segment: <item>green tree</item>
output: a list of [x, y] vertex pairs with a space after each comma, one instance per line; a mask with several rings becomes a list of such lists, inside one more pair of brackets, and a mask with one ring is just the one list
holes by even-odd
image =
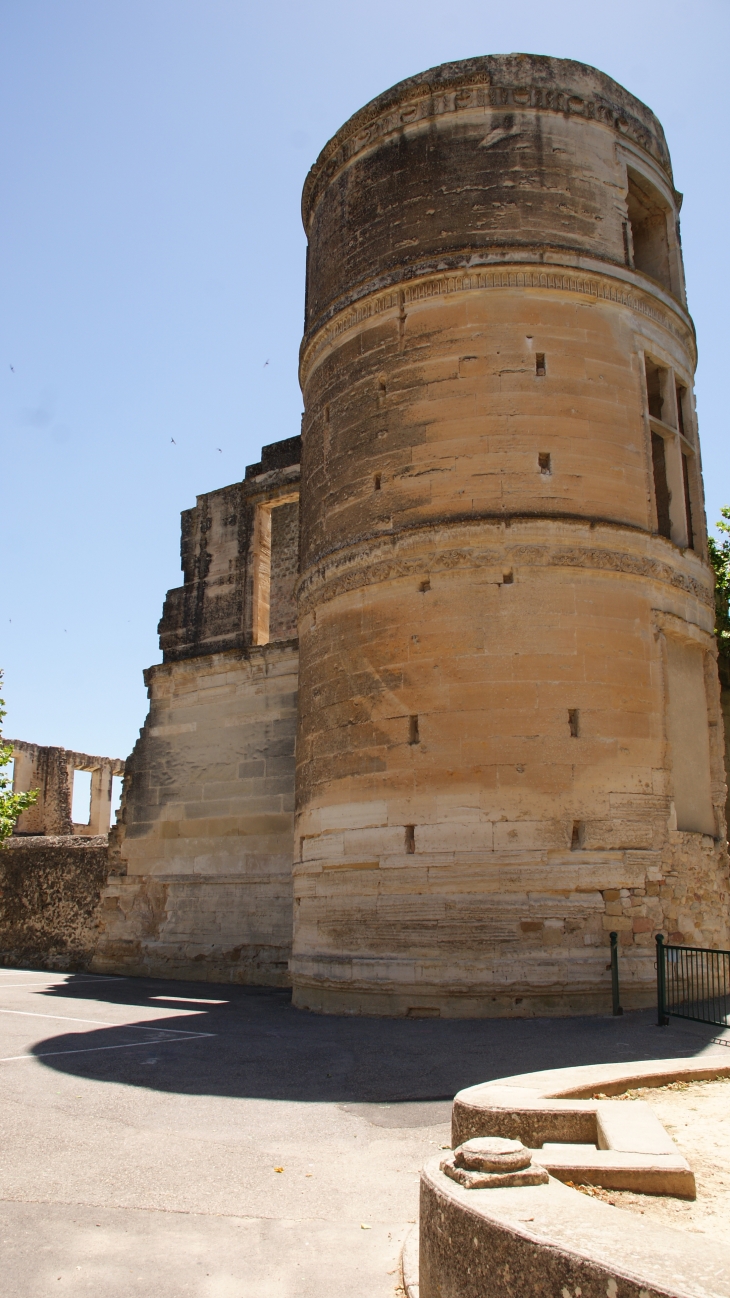
[[[13, 746], [3, 743], [0, 733], [0, 847], [11, 834], [20, 815], [38, 800], [39, 790], [16, 794], [12, 792], [12, 782], [5, 770], [13, 758]], [[0, 729], [6, 712], [4, 700], [0, 697]], [[2, 674], [0, 670], [0, 686], [2, 682]]]
[[715, 627], [719, 650], [721, 675], [725, 686], [730, 686], [730, 538], [730, 506], [721, 508], [722, 517], [716, 525], [719, 532], [724, 534], [719, 542], [712, 537], [708, 538], [708, 548], [710, 560], [715, 573], [716, 582], [715, 591], [716, 623]]

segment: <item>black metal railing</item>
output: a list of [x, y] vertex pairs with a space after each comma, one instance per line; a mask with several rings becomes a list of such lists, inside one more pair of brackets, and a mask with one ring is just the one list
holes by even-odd
[[611, 961], [609, 967], [611, 971], [612, 985], [612, 998], [613, 1016], [619, 1016], [624, 1013], [620, 1003], [619, 972], [618, 963], [618, 936], [617, 932], [610, 932]]
[[660, 1026], [666, 1026], [671, 1015], [719, 1026], [727, 1026], [730, 1015], [730, 951], [666, 944], [661, 933], [656, 936], [657, 967], [657, 1021]]

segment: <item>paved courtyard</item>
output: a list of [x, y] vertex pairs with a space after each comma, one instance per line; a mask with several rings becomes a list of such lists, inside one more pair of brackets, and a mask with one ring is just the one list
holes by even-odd
[[5, 1293], [15, 1298], [47, 1298], [48, 1294], [125, 1298], [393, 1298], [398, 1291], [400, 1245], [417, 1214], [419, 1166], [449, 1138], [450, 1098], [463, 1086], [518, 1071], [627, 1059], [728, 1052], [714, 1030], [688, 1023], [657, 1029], [652, 1012], [578, 1019], [422, 1021], [319, 1017], [291, 1008], [288, 992], [267, 989], [0, 969], [0, 1223]]

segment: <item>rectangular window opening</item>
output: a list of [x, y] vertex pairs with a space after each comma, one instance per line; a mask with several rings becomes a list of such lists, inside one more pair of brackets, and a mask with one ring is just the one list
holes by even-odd
[[123, 776], [112, 776], [111, 799], [111, 804], [110, 808], [111, 814], [111, 825], [116, 824], [117, 813], [120, 808], [123, 784]]
[[536, 376], [546, 376], [546, 370], [545, 353], [536, 353]]
[[513, 571], [509, 571], [503, 574], [502, 584], [505, 585], [509, 584], [513, 584], [514, 580]]
[[405, 849], [406, 853], [411, 854], [415, 853], [415, 825], [405, 825]]
[[571, 737], [579, 737], [579, 709], [568, 709], [569, 728]]
[[669, 507], [670, 497], [667, 479], [664, 438], [652, 431], [651, 437], [653, 472], [658, 534], [671, 540], [671, 525]]
[[573, 821], [571, 840], [571, 850], [578, 850], [583, 847], [584, 837], [584, 824], [580, 821]]
[[72, 822], [77, 825], [89, 825], [91, 816], [91, 792], [92, 772], [83, 770], [73, 770], [72, 804]]
[[663, 421], [664, 402], [666, 371], [655, 363], [649, 358], [645, 357], [646, 384], [649, 412], [651, 418]]
[[550, 453], [539, 453], [538, 458], [539, 467], [541, 474], [548, 476], [551, 474], [551, 457]]
[[694, 538], [690, 488], [689, 467], [688, 457], [683, 451], [682, 456], [683, 480], [687, 530], [687, 548], [694, 548]]
[[416, 745], [420, 743], [419, 734], [419, 720], [417, 715], [411, 715], [409, 718], [409, 737], [408, 742], [412, 745]]
[[299, 502], [298, 492], [259, 504], [256, 509], [253, 550], [253, 599], [252, 638], [256, 646], [295, 637], [297, 632], [297, 618], [295, 587], [298, 574]]
[[381, 474], [377, 473], [374, 477], [374, 490], [377, 491], [381, 490]]
[[670, 268], [667, 219], [668, 209], [658, 190], [640, 174], [628, 169], [627, 210], [631, 234], [634, 268], [656, 280], [667, 290], [672, 291]]

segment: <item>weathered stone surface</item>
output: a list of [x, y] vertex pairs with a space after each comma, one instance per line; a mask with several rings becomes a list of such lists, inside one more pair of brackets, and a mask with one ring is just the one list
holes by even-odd
[[[404, 1287], [408, 1298], [487, 1298], [491, 1295], [570, 1295], [648, 1298], [715, 1298], [730, 1293], [730, 1270], [721, 1244], [704, 1235], [665, 1228], [582, 1195], [557, 1180], [695, 1198], [693, 1171], [647, 1103], [612, 1103], [606, 1095], [621, 1095], [636, 1085], [663, 1086], [672, 1081], [727, 1077], [730, 1067], [726, 1060], [670, 1058], [548, 1070], [502, 1078], [461, 1091], [455, 1098], [452, 1118], [453, 1156], [431, 1159], [422, 1170], [418, 1268], [409, 1247], [403, 1258]], [[537, 1147], [525, 1152], [552, 1174], [538, 1187], [493, 1184], [486, 1195], [489, 1174], [464, 1171], [458, 1165], [477, 1161], [461, 1151], [487, 1152], [498, 1132], [502, 1147], [530, 1139]], [[566, 1144], [546, 1143], [557, 1136]]]
[[466, 1189], [490, 1189], [501, 1187], [545, 1184], [548, 1180], [548, 1174], [542, 1166], [531, 1166], [532, 1153], [518, 1141], [495, 1137], [485, 1137], [467, 1141], [441, 1160], [440, 1171]]
[[[18, 740], [5, 740], [13, 750], [13, 792], [36, 790], [38, 795], [35, 804], [20, 816], [15, 828], [15, 836], [53, 836], [80, 835], [91, 837], [108, 834], [110, 825], [113, 776], [122, 776], [125, 768], [123, 760], [91, 755], [53, 746], [43, 746]], [[73, 781], [76, 770], [91, 773], [91, 790], [88, 823], [74, 823], [72, 818]]]
[[[299, 615], [301, 657], [292, 971], [295, 1003], [320, 1011], [460, 1015], [559, 1013], [605, 1009], [611, 1002], [606, 953], [609, 931], [620, 932], [624, 1005], [648, 1004], [654, 995], [653, 933], [661, 929], [702, 945], [727, 945], [728, 873], [722, 731], [692, 383], [696, 357], [676, 229], [679, 202], [661, 129], [652, 112], [600, 72], [569, 61], [519, 55], [448, 64], [395, 87], [355, 115], [323, 150], [306, 183], [303, 210], [309, 241], [307, 314], [300, 369], [304, 398]], [[651, 438], [662, 443], [661, 477]]]
[[119, 824], [110, 846], [114, 871], [104, 895], [100, 936], [92, 968], [96, 970], [269, 985], [287, 985], [291, 944], [294, 765], [298, 676], [295, 586], [298, 568], [299, 437], [263, 447], [261, 463], [247, 467], [245, 481], [199, 498], [196, 507], [183, 514], [182, 561], [186, 585], [168, 593], [160, 629], [164, 662], [146, 673], [151, 710], [128, 765]]
[[287, 983], [291, 933], [291, 861], [293, 834], [293, 777], [297, 676], [297, 645], [288, 642], [167, 663], [147, 671], [151, 711], [129, 763], [119, 827], [112, 839], [112, 859], [117, 872], [106, 889], [94, 969], [272, 985]]
[[724, 1246], [704, 1236], [671, 1230], [587, 1197], [551, 1178], [547, 1184], [531, 1187], [496, 1188], [487, 1192], [465, 1190], [440, 1171], [438, 1159], [429, 1160], [421, 1175], [419, 1298], [501, 1298], [505, 1295], [541, 1298], [577, 1293], [586, 1298], [725, 1298], [730, 1292], [730, 1267]]
[[0, 962], [3, 966], [82, 971], [89, 967], [97, 940], [101, 899], [109, 871], [106, 835], [88, 838], [71, 836], [32, 837], [12, 839], [0, 850]]

